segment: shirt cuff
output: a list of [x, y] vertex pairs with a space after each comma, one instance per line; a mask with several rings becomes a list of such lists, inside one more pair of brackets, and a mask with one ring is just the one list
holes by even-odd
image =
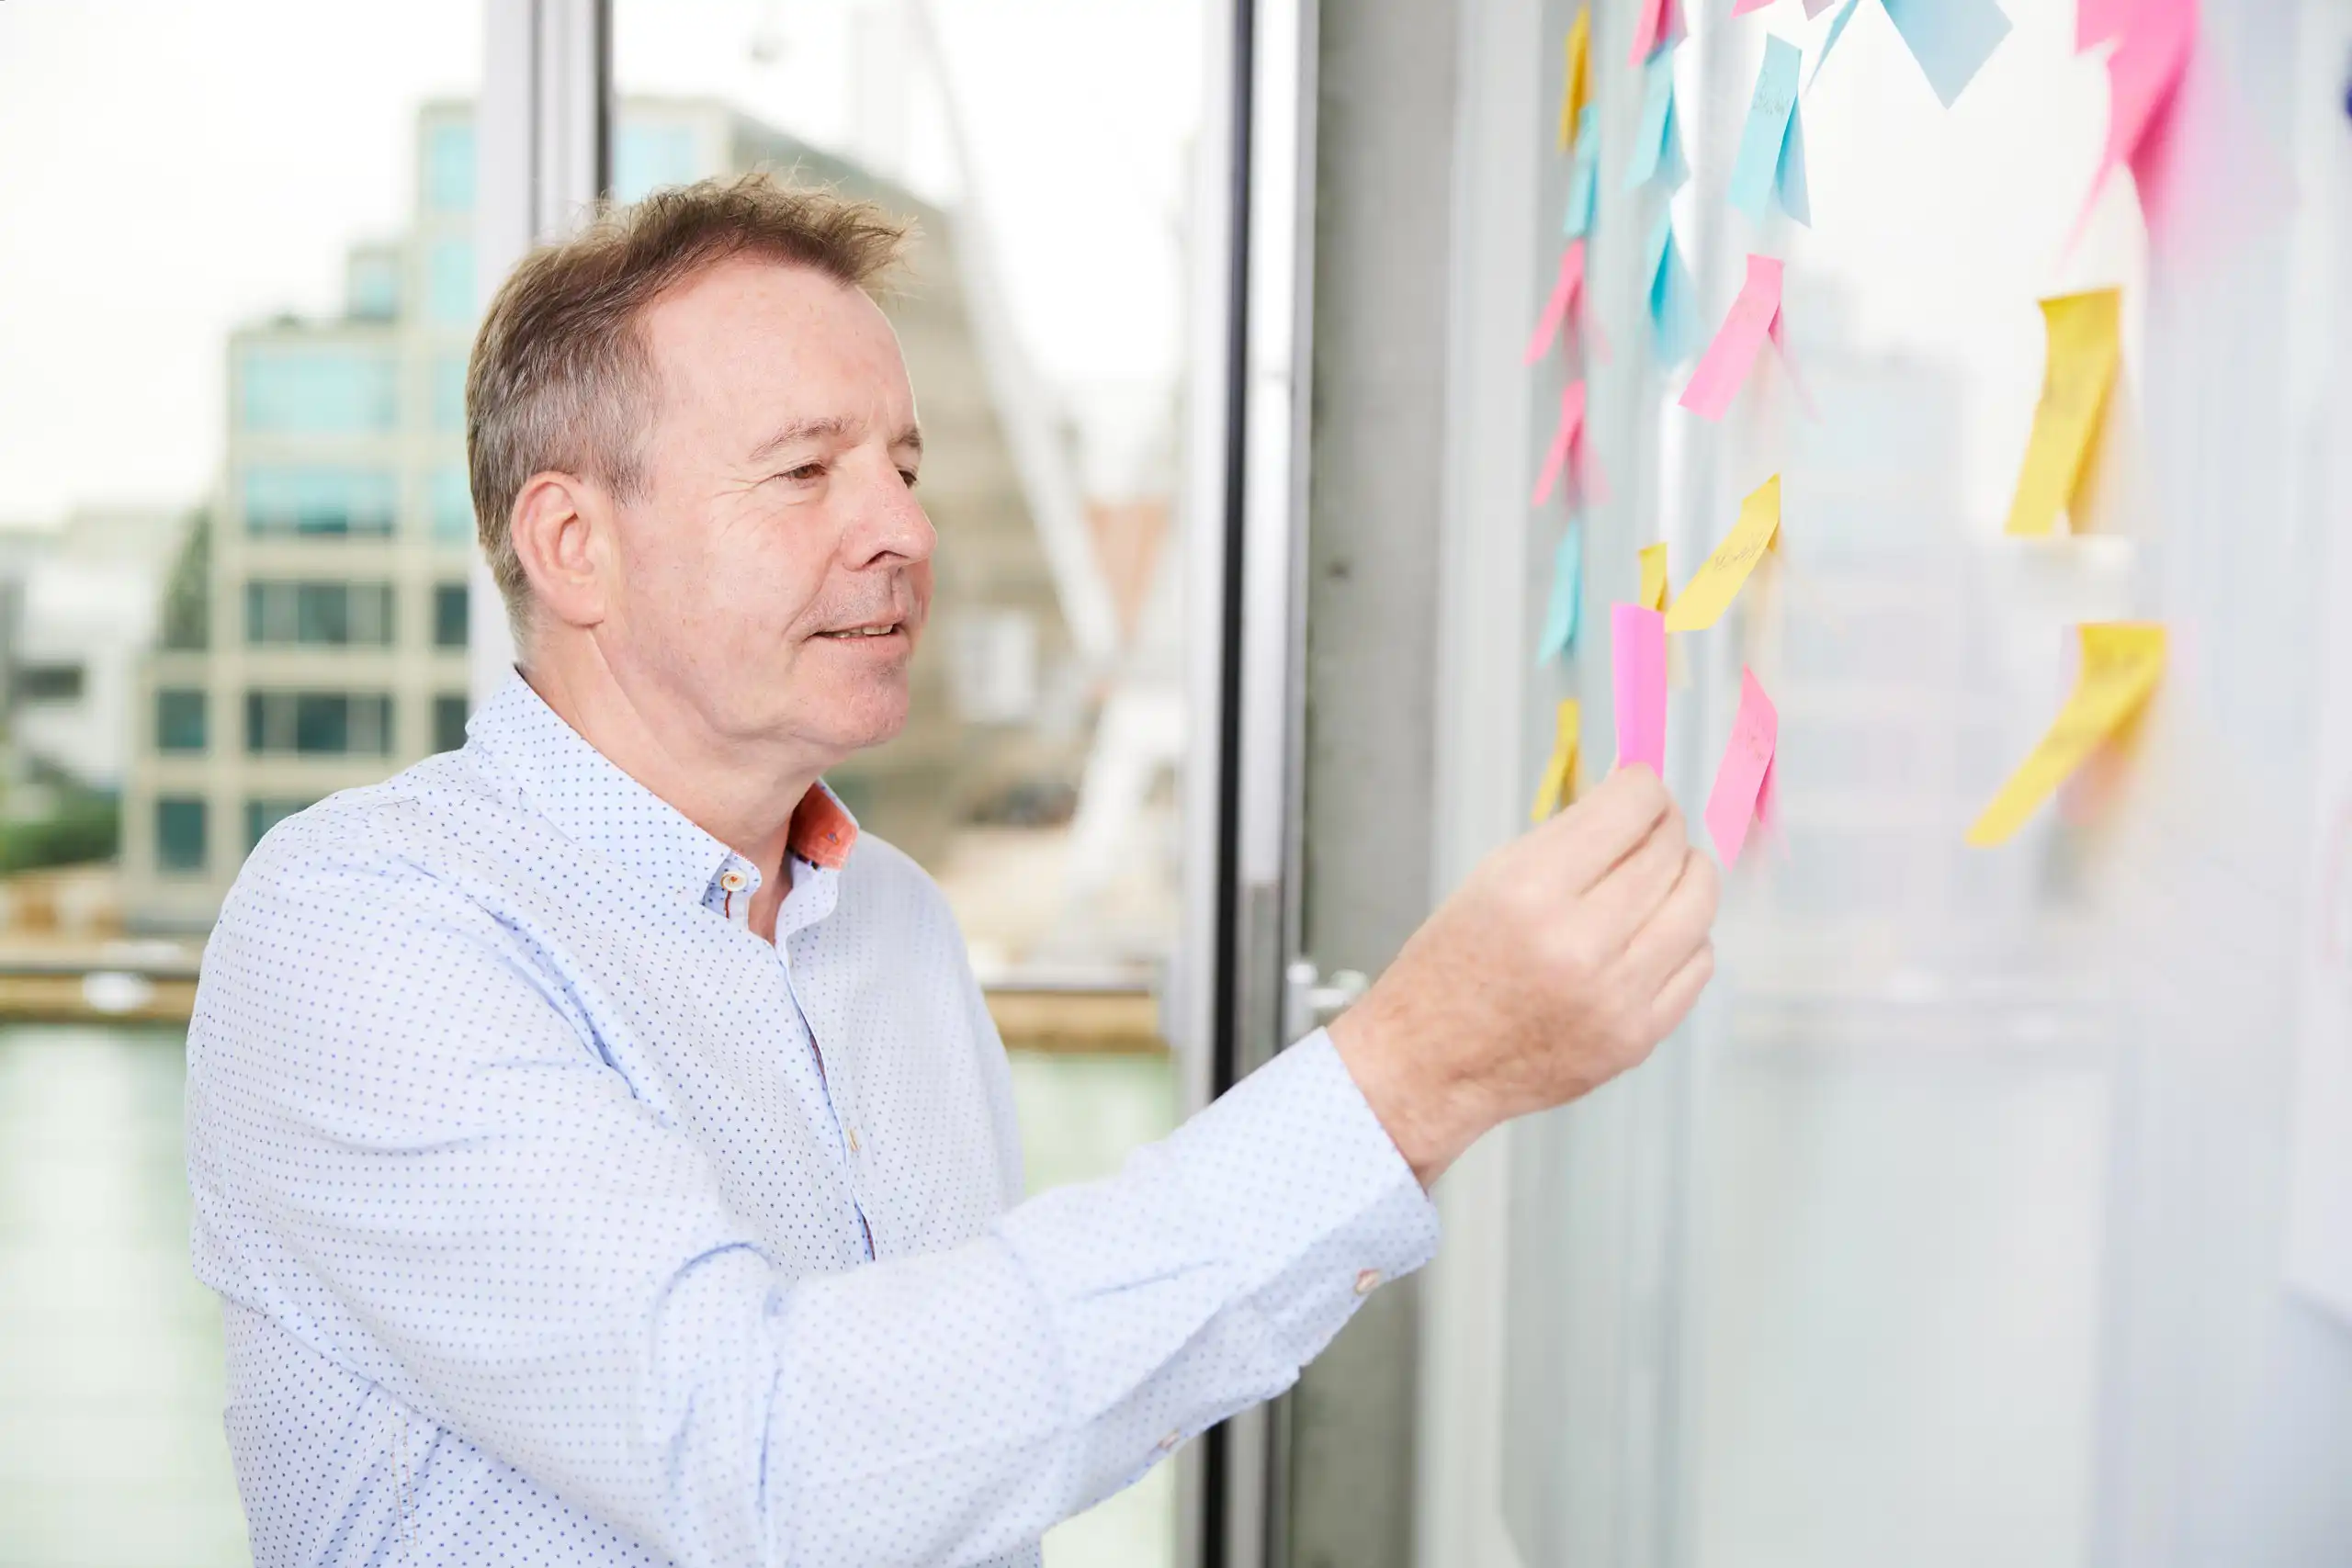
[[1283, 1359], [1300, 1366], [1318, 1353], [1374, 1288], [1421, 1268], [1434, 1254], [1439, 1235], [1438, 1211], [1366, 1101], [1326, 1033], [1318, 1029], [1246, 1078], [1175, 1134], [1170, 1143], [1189, 1186], [1209, 1212], [1227, 1216], [1227, 1262], [1242, 1275], [1245, 1294], [1263, 1316]]

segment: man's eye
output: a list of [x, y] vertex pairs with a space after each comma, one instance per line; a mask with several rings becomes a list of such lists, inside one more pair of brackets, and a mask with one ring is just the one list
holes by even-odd
[[809, 462], [785, 471], [782, 477], [799, 481], [809, 481], [824, 477], [825, 466], [820, 462]]
[[916, 488], [919, 481], [919, 476], [914, 470], [902, 468], [899, 473], [907, 488], [910, 490]]

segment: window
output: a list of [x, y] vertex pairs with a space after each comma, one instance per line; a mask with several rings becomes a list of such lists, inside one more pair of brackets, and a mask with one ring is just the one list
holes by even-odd
[[679, 124], [624, 123], [616, 133], [613, 153], [613, 186], [616, 200], [632, 203], [656, 189], [692, 183], [705, 172], [697, 166], [692, 129]]
[[467, 543], [475, 538], [475, 517], [467, 472], [462, 467], [443, 467], [434, 471], [429, 481], [429, 503], [432, 536], [438, 542]]
[[462, 649], [468, 645], [469, 597], [467, 585], [462, 582], [435, 584], [434, 595], [434, 646], [446, 649]]
[[392, 533], [398, 511], [399, 489], [396, 473], [388, 469], [322, 466], [255, 468], [246, 470], [242, 490], [249, 535], [385, 536]]
[[433, 716], [434, 729], [434, 750], [448, 751], [461, 749], [467, 741], [466, 726], [469, 716], [468, 697], [461, 694], [440, 694], [434, 698]]
[[465, 400], [466, 360], [462, 355], [447, 355], [437, 358], [433, 365], [432, 402], [432, 424], [436, 433], [462, 434], [465, 428]]
[[475, 258], [472, 244], [466, 240], [444, 240], [434, 243], [427, 251], [426, 272], [426, 312], [428, 320], [438, 325], [462, 326], [471, 321], [475, 313]]
[[281, 341], [246, 344], [242, 354], [242, 417], [244, 429], [259, 434], [345, 434], [390, 431], [398, 424], [397, 364], [389, 352], [351, 343], [312, 344]]
[[474, 202], [476, 164], [473, 129], [469, 120], [440, 120], [427, 125], [424, 133], [423, 195], [425, 209], [435, 214], [457, 214], [469, 211]]
[[397, 247], [387, 245], [355, 246], [346, 262], [345, 314], [356, 320], [388, 321], [396, 320], [400, 314], [401, 254]]
[[51, 662], [23, 664], [16, 671], [14, 684], [16, 698], [25, 703], [73, 703], [81, 700], [85, 688], [85, 666], [79, 663]]
[[249, 645], [388, 646], [394, 642], [393, 590], [387, 582], [309, 582], [251, 581], [246, 583], [246, 633]]
[[291, 753], [304, 755], [389, 755], [392, 746], [392, 703], [388, 694], [364, 694], [255, 690], [246, 694], [246, 750], [253, 754]]
[[159, 869], [168, 872], [201, 872], [207, 863], [208, 805], [201, 797], [164, 796], [156, 801], [156, 859]]
[[207, 694], [202, 689], [165, 688], [156, 692], [156, 744], [159, 750], [170, 752], [201, 752], [207, 746]]
[[246, 848], [249, 852], [278, 823], [316, 803], [311, 798], [247, 798], [245, 807]]

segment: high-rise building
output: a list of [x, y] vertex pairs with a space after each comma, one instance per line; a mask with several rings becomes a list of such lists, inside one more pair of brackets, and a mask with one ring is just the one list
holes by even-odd
[[[471, 235], [475, 159], [470, 106], [443, 101], [419, 113], [417, 202], [408, 233], [349, 252], [344, 313], [331, 321], [281, 318], [240, 329], [228, 344], [229, 423], [222, 484], [173, 571], [161, 637], [136, 691], [122, 830], [125, 919], [141, 930], [208, 928], [244, 855], [276, 822], [336, 790], [375, 781], [434, 751], [460, 746], [468, 707], [467, 578], [475, 529], [464, 458], [464, 369], [480, 309]], [[1026, 811], [1069, 790], [1080, 765], [1087, 693], [998, 401], [1008, 378], [984, 357], [1010, 342], [960, 282], [946, 215], [862, 171], [707, 100], [629, 100], [614, 137], [614, 191], [621, 201], [712, 175], [767, 167], [874, 198], [920, 225], [908, 287], [887, 301], [919, 392], [927, 441], [923, 499], [942, 534], [931, 645], [917, 663], [912, 717], [902, 738], [828, 775], [855, 812], [920, 858], [938, 850], [959, 821]]]

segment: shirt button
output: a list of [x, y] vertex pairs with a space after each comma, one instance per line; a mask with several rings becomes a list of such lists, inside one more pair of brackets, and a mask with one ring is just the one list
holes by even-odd
[[1383, 1274], [1377, 1269], [1367, 1269], [1360, 1271], [1355, 1278], [1353, 1288], [1355, 1294], [1360, 1297], [1367, 1295], [1383, 1282]]
[[860, 1141], [858, 1133], [854, 1126], [847, 1129], [846, 1135], [848, 1146], [852, 1153], [857, 1153], [860, 1148]]
[[730, 893], [742, 891], [747, 886], [748, 879], [741, 870], [730, 868], [723, 872], [718, 879], [722, 888]]
[[1161, 1452], [1170, 1452], [1178, 1447], [1182, 1439], [1180, 1432], [1171, 1430], [1160, 1438], [1157, 1446]]

